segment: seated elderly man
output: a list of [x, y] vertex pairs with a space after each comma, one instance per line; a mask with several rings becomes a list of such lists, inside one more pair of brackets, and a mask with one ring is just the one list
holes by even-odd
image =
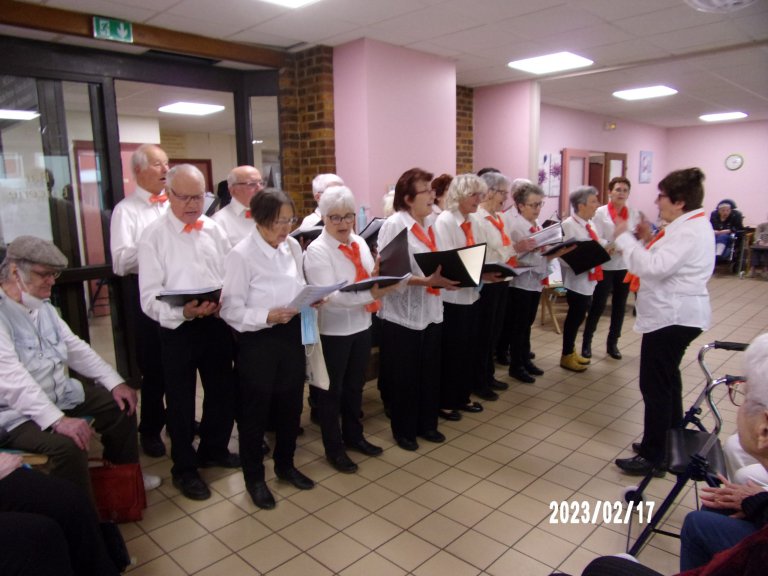
[[[75, 335], [48, 301], [55, 281], [67, 264], [67, 259], [53, 243], [33, 236], [20, 236], [10, 243], [0, 269], [0, 405], [0, 426], [10, 432], [4, 447], [48, 455], [51, 475], [71, 480], [91, 493], [87, 451], [95, 428], [104, 446], [104, 458], [114, 463], [138, 462], [137, 427], [135, 413], [138, 394], [124, 382], [122, 377], [87, 344]], [[96, 381], [99, 385], [84, 384], [68, 376], [70, 368]], [[84, 417], [93, 418], [93, 428]]]

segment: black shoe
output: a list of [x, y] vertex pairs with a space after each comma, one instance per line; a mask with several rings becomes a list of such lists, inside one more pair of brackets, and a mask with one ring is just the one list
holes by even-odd
[[446, 420], [451, 421], [461, 421], [462, 417], [461, 413], [456, 410], [446, 410], [440, 409], [438, 412], [438, 416]]
[[482, 399], [488, 401], [495, 401], [499, 398], [498, 394], [489, 388], [484, 388], [482, 389], [474, 390], [472, 393]]
[[261, 448], [262, 452], [262, 456], [266, 456], [270, 452], [270, 448], [265, 439], [264, 441], [263, 439]]
[[534, 376], [540, 376], [544, 374], [544, 371], [538, 367], [533, 363], [533, 362], [529, 361], [524, 363], [523, 367], [528, 373]]
[[591, 344], [592, 343], [584, 342], [582, 346], [581, 356], [585, 358], [590, 358], [592, 357]]
[[278, 479], [288, 482], [298, 489], [307, 490], [314, 488], [315, 484], [312, 480], [303, 474], [294, 467], [283, 470], [275, 469], [275, 473]]
[[420, 437], [429, 442], [436, 443], [440, 443], [444, 442], [446, 438], [444, 434], [436, 430], [430, 430], [420, 434]]
[[162, 441], [159, 434], [156, 435], [140, 434], [140, 444], [145, 455], [154, 458], [158, 458], [166, 455], [166, 447]]
[[242, 466], [240, 456], [235, 453], [229, 453], [225, 456], [217, 459], [200, 459], [199, 464], [199, 468], [209, 468], [213, 467], [230, 468], [239, 468]]
[[482, 405], [477, 402], [469, 402], [471, 403], [458, 407], [458, 411], [459, 410], [464, 412], [477, 413], [484, 411]]
[[395, 436], [394, 438], [398, 446], [403, 449], [409, 451], [414, 451], [418, 449], [418, 443], [414, 440], [403, 437]]
[[639, 454], [641, 450], [641, 442], [633, 442], [631, 447], [634, 453]]
[[510, 356], [508, 352], [503, 352], [505, 353], [497, 353], [496, 356], [496, 363], [503, 366], [508, 366], [510, 363]]
[[368, 456], [375, 456], [379, 455], [384, 451], [381, 447], [373, 444], [369, 442], [366, 439], [362, 438], [355, 442], [346, 442], [345, 445], [348, 449], [353, 450]]
[[350, 459], [346, 453], [343, 452], [335, 456], [326, 456], [326, 458], [333, 468], [340, 472], [349, 474], [354, 473], [358, 470], [357, 464]]
[[276, 504], [275, 500], [265, 481], [246, 482], [246, 488], [254, 504], [261, 509], [270, 510], [275, 508]]
[[489, 387], [493, 390], [506, 391], [509, 387], [509, 385], [505, 382], [500, 381], [495, 378], [494, 377], [490, 383], [489, 382]]
[[531, 360], [535, 359], [536, 358], [536, 354], [532, 351], [530, 351], [528, 355]]
[[622, 355], [617, 346], [617, 342], [607, 344], [607, 354], [612, 358], [618, 360], [622, 360]]
[[211, 496], [211, 492], [205, 483], [195, 470], [194, 472], [186, 472], [178, 476], [174, 476], [172, 480], [173, 485], [186, 497], [193, 500], [208, 500]]
[[650, 461], [639, 455], [637, 455], [631, 458], [616, 459], [615, 464], [623, 471], [629, 475], [636, 476], [645, 476], [652, 472], [655, 477], [663, 477], [666, 473], [664, 466], [656, 466]]
[[519, 367], [510, 367], [509, 372], [509, 376], [519, 381], [524, 383], [531, 384], [535, 383], [535, 379], [525, 368]]

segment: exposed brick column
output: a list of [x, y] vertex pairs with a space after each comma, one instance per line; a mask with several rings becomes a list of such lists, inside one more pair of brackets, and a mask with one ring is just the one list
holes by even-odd
[[317, 173], [336, 172], [333, 84], [333, 48], [320, 46], [292, 55], [288, 65], [280, 71], [280, 96], [279, 105], [283, 183], [283, 187], [293, 198], [300, 216], [308, 214], [314, 210], [315, 205], [311, 190], [311, 181]]
[[456, 101], [456, 128], [457, 132], [456, 137], [456, 168], [457, 174], [472, 172], [474, 170], [473, 161], [474, 145], [473, 128], [473, 110], [474, 92], [473, 88], [457, 86]]

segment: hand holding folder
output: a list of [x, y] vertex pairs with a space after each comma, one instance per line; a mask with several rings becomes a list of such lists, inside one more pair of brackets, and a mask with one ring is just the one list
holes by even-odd
[[561, 260], [565, 261], [571, 268], [575, 274], [581, 274], [593, 268], [610, 260], [610, 255], [596, 240], [570, 240], [562, 243], [557, 244], [544, 253], [545, 256], [556, 253], [563, 248], [571, 246], [576, 246], [573, 250], [559, 256]]

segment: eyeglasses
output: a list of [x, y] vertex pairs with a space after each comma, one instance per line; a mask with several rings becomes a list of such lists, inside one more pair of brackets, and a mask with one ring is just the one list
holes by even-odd
[[327, 216], [327, 220], [336, 225], [340, 224], [342, 221], [346, 223], [353, 223], [355, 220], [355, 213], [348, 213], [344, 215], [339, 215], [335, 214]]
[[738, 407], [742, 405], [745, 397], [745, 393], [743, 389], [744, 381], [735, 381], [728, 384], [728, 392], [729, 398], [733, 404], [733, 405]]
[[536, 209], [536, 208], [540, 208], [543, 206], [544, 202], [542, 201], [538, 202], [532, 203], [525, 203], [524, 206]]
[[179, 200], [184, 204], [187, 205], [192, 202], [203, 202], [204, 198], [204, 194], [192, 195], [180, 195], [175, 192], [172, 188], [169, 188], [170, 192]]
[[278, 226], [293, 225], [297, 223], [299, 218], [295, 217], [291, 217], [293, 218], [276, 219], [273, 224], [274, 226]]
[[263, 187], [265, 184], [264, 180], [254, 180], [252, 181], [236, 182], [232, 185], [238, 186], [242, 186], [246, 187], [251, 188]]
[[51, 271], [49, 270], [43, 271], [32, 269], [30, 271], [37, 276], [45, 280], [58, 279], [61, 275], [61, 271]]

